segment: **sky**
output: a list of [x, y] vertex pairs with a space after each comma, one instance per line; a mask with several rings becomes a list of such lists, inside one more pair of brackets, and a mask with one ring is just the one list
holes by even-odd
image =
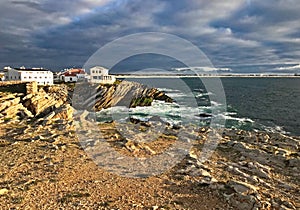
[[[229, 69], [233, 72], [259, 72], [263, 73], [268, 72], [291, 73], [300, 72], [300, 0], [209, 0], [76, 0], [1, 0], [0, 13], [0, 67], [13, 66], [45, 67], [56, 71], [68, 67], [82, 67], [91, 55], [106, 44], [118, 38], [136, 33], [149, 32], [156, 32], [172, 34], [189, 41], [203, 51], [217, 69]], [[140, 64], [144, 69], [151, 63], [157, 63], [158, 67], [165, 68], [178, 68], [183, 66], [171, 60], [148, 56], [135, 56], [128, 67], [133, 68]], [[154, 62], [149, 62], [152, 58]]]

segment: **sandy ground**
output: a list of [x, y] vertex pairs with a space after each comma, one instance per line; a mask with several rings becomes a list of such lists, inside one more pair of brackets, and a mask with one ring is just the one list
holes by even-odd
[[29, 130], [24, 135], [24, 130], [27, 126], [1, 125], [0, 168], [0, 189], [5, 189], [0, 196], [0, 209], [229, 209], [229, 206], [223, 197], [215, 190], [210, 189], [198, 183], [196, 179], [182, 176], [181, 178], [175, 177], [171, 170], [161, 175], [145, 178], [130, 178], [122, 177], [116, 174], [110, 173], [98, 166], [88, 157], [86, 153], [80, 146], [76, 137], [73, 132], [56, 130], [54, 135], [42, 128], [33, 130]]

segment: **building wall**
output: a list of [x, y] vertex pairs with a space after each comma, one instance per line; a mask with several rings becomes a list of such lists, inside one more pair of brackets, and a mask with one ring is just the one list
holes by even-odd
[[52, 85], [53, 83], [53, 73], [49, 71], [21, 71], [13, 69], [9, 69], [7, 72], [6, 80], [11, 81], [23, 81], [28, 82], [35, 81], [39, 84], [37, 85]]
[[109, 84], [113, 84], [116, 80], [116, 78], [115, 77], [111, 75], [103, 76], [99, 76], [91, 75], [91, 82], [94, 83]]
[[64, 82], [77, 82], [78, 80], [77, 76], [64, 76], [62, 77]]
[[18, 71], [13, 69], [9, 69], [6, 73], [6, 80], [9, 81], [19, 81], [17, 80], [21, 81], [21, 75]]
[[103, 67], [97, 66], [95, 67], [94, 67], [90, 69], [90, 74], [93, 75], [101, 76], [102, 75], [108, 75], [109, 70]]
[[85, 79], [87, 75], [88, 74], [78, 74], [76, 75], [78, 79]]
[[109, 70], [103, 67], [98, 66], [90, 69], [90, 81], [93, 83], [111, 84], [113, 84], [116, 80], [115, 76], [111, 75], [108, 74]]

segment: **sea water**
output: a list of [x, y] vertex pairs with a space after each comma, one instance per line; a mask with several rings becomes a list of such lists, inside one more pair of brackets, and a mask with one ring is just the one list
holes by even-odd
[[176, 125], [190, 123], [202, 126], [211, 126], [213, 119], [219, 118], [223, 125], [217, 125], [232, 128], [247, 130], [260, 130], [272, 132], [279, 132], [292, 135], [300, 135], [300, 78], [278, 78], [264, 77], [260, 78], [242, 77], [224, 77], [220, 79], [225, 95], [225, 100], [221, 103], [211, 100], [211, 96], [216, 94], [205, 88], [200, 78], [161, 78], [127, 79], [125, 80], [136, 81], [157, 88], [165, 92], [165, 93], [176, 101], [173, 103], [167, 103], [160, 101], [154, 101], [151, 107], [138, 107], [134, 108], [118, 107], [114, 107], [100, 111], [97, 115], [99, 121], [115, 120], [120, 121], [126, 121], [130, 117], [136, 118], [147, 121], [153, 116], [157, 116], [168, 123]]

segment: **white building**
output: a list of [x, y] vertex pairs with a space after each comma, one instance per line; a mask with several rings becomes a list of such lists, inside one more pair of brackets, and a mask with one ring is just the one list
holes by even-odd
[[93, 83], [109, 84], [113, 84], [116, 80], [115, 76], [111, 75], [108, 74], [109, 70], [103, 67], [99, 66], [96, 66], [90, 69], [90, 81]]
[[64, 72], [60, 73], [59, 77], [59, 81], [66, 82], [76, 82], [81, 80], [85, 80], [87, 77], [87, 75], [84, 69], [77, 69], [74, 68], [70, 69], [66, 69]]
[[41, 68], [27, 68], [23, 67], [17, 68], [6, 67], [4, 68], [5, 76], [5, 80], [8, 81], [26, 81], [24, 82], [36, 81], [38, 85], [52, 85], [53, 83], [53, 74], [51, 71]]

